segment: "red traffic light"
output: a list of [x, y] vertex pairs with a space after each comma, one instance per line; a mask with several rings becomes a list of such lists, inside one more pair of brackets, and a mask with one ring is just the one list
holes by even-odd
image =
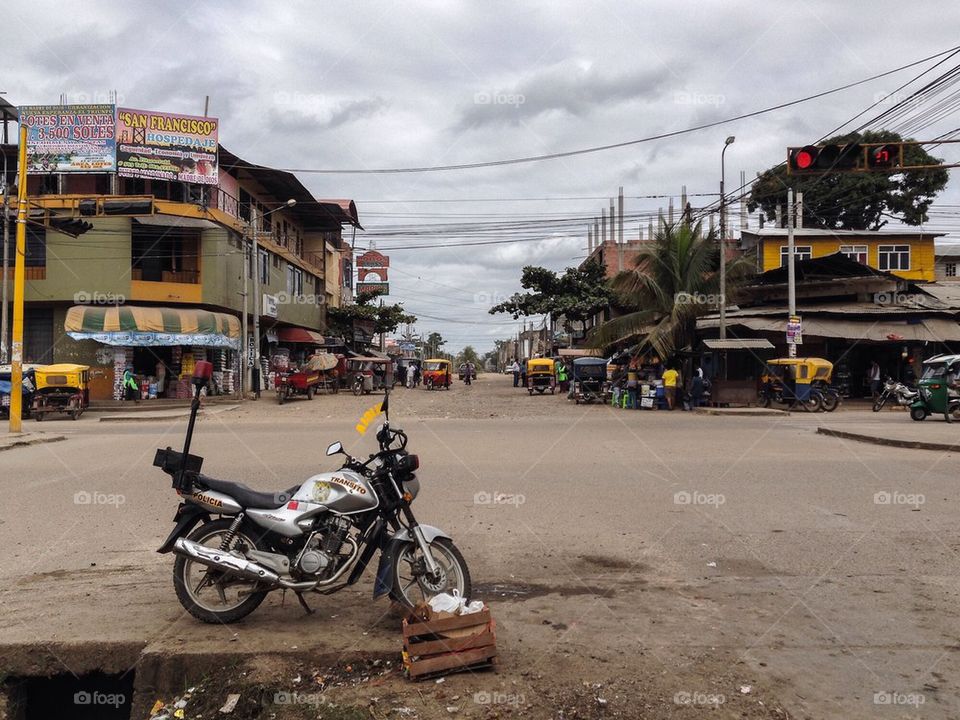
[[900, 151], [901, 145], [897, 144], [886, 144], [881, 146], [870, 147], [867, 154], [868, 164], [870, 168], [889, 168], [898, 166], [900, 163]]
[[809, 170], [813, 168], [819, 154], [819, 148], [812, 146], [807, 146], [791, 150], [789, 158], [791, 168], [797, 170]]

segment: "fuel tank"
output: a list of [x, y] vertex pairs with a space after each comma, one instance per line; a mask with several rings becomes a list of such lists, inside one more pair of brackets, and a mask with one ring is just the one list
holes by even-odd
[[342, 469], [338, 471], [314, 475], [304, 482], [294, 495], [292, 499], [322, 504], [335, 513], [346, 515], [364, 512], [377, 507], [379, 500], [373, 488], [365, 478], [350, 470]]

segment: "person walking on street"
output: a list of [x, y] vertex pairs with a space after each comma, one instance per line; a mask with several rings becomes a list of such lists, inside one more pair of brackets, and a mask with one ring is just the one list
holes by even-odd
[[559, 385], [561, 393], [565, 393], [569, 390], [568, 373], [565, 363], [561, 359], [556, 366], [556, 378]]
[[513, 376], [513, 387], [519, 387], [520, 371], [520, 365], [515, 358], [509, 368]]
[[521, 386], [525, 388], [527, 384], [527, 376], [526, 361], [520, 364], [520, 376]]
[[868, 377], [872, 399], [875, 402], [879, 394], [880, 388], [881, 369], [878, 363], [874, 360], [872, 361], [868, 371]]
[[667, 366], [667, 369], [663, 372], [662, 379], [664, 387], [664, 392], [668, 410], [673, 410], [675, 406], [677, 390], [679, 385], [680, 377], [678, 371], [671, 366]]
[[124, 400], [134, 400], [137, 404], [140, 401], [138, 385], [132, 369], [128, 367], [124, 370], [122, 384], [123, 382]]

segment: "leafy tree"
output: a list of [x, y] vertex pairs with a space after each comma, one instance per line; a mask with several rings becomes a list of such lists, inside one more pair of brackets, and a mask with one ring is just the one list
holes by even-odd
[[355, 320], [362, 320], [373, 321], [375, 334], [394, 332], [401, 324], [416, 323], [416, 317], [406, 312], [401, 304], [379, 305], [373, 301], [384, 293], [380, 292], [359, 294], [356, 303], [327, 309], [327, 326], [330, 332], [337, 335], [351, 336]]
[[[644, 344], [664, 359], [694, 342], [697, 316], [716, 311], [719, 300], [719, 246], [714, 233], [703, 234], [701, 224], [684, 222], [671, 225], [661, 224], [652, 242], [643, 246], [635, 259], [635, 268], [621, 273], [614, 278], [613, 285], [623, 305], [635, 310], [605, 323], [592, 332], [589, 339], [592, 346], [602, 348], [635, 335], [645, 337]], [[732, 299], [737, 284], [752, 271], [752, 262], [741, 256], [727, 262], [727, 296]]]
[[476, 350], [470, 345], [468, 345], [461, 350], [457, 357], [457, 362], [464, 363], [470, 362], [477, 366], [481, 365], [481, 360]]
[[446, 344], [446, 342], [438, 332], [431, 332], [427, 338], [424, 345], [426, 353], [429, 357], [436, 357], [440, 354], [442, 346]]
[[[877, 230], [891, 219], [898, 219], [909, 225], [919, 225], [929, 220], [927, 212], [936, 195], [943, 190], [948, 180], [948, 173], [945, 169], [911, 171], [889, 174], [881, 172], [834, 172], [823, 175], [787, 175], [786, 165], [765, 170], [753, 184], [748, 201], [748, 209], [752, 212], [760, 207], [769, 221], [775, 219], [777, 206], [786, 207], [788, 184], [803, 195], [803, 226], [836, 229]], [[898, 142], [902, 139], [897, 133], [888, 131], [868, 131], [837, 136], [824, 141], [825, 144]], [[920, 146], [904, 146], [904, 163], [910, 165], [939, 165], [943, 160], [931, 156]]]
[[608, 306], [615, 297], [607, 280], [603, 264], [596, 259], [579, 268], [567, 268], [562, 275], [542, 267], [534, 266], [524, 266], [520, 285], [531, 292], [514, 294], [511, 298], [491, 308], [489, 314], [508, 313], [515, 319], [524, 316], [549, 314], [556, 318], [565, 317], [566, 330], [570, 331], [569, 322], [583, 323]]

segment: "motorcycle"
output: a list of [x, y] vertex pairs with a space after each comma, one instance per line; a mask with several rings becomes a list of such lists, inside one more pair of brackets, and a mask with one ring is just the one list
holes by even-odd
[[919, 390], [914, 389], [900, 382], [888, 377], [884, 384], [883, 389], [873, 404], [873, 411], [877, 412], [881, 410], [887, 402], [895, 400], [898, 405], [904, 406], [908, 406], [918, 400], [920, 396]]
[[206, 623], [233, 623], [252, 613], [273, 590], [292, 590], [308, 615], [313, 612], [304, 598], [304, 593], [330, 594], [357, 583], [378, 550], [380, 554], [373, 598], [387, 596], [409, 609], [442, 592], [470, 597], [472, 589], [469, 571], [462, 554], [445, 531], [418, 523], [410, 507], [419, 493], [419, 458], [406, 450], [408, 438], [403, 430], [389, 426], [389, 391], [381, 407], [387, 418], [376, 434], [379, 450], [364, 461], [347, 454], [339, 441], [328, 446], [327, 456], [344, 455], [340, 470], [313, 475], [300, 485], [275, 493], [260, 492], [234, 482], [211, 478], [200, 473], [203, 458], [189, 453], [201, 391], [213, 372], [210, 362], [197, 362], [193, 378], [195, 391], [182, 452], [158, 448], [153, 464], [171, 476], [181, 502], [174, 517], [175, 527], [157, 552], [174, 553], [173, 584], [180, 603], [193, 616]]

